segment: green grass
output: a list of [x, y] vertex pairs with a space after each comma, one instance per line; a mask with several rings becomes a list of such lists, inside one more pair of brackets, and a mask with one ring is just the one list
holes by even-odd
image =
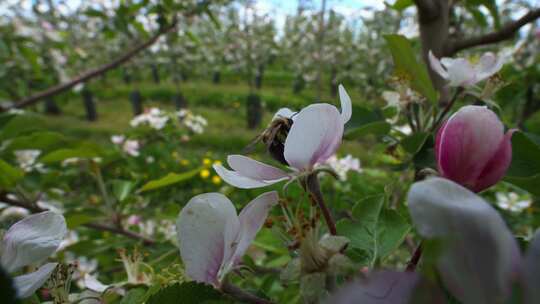
[[[298, 109], [313, 102], [315, 98], [312, 91], [307, 91], [300, 95], [293, 95], [288, 87], [264, 87], [260, 93], [264, 104], [264, 115], [262, 124], [257, 130], [247, 130], [245, 102], [249, 90], [246, 85], [238, 83], [221, 84], [217, 85], [205, 82], [190, 82], [182, 84], [182, 92], [188, 100], [190, 110], [205, 117], [208, 121], [208, 125], [203, 135], [195, 135], [184, 147], [187, 153], [199, 153], [213, 152], [221, 156], [234, 153], [240, 153], [264, 128], [271, 119], [276, 109], [286, 106], [294, 109]], [[129, 123], [133, 116], [131, 105], [128, 99], [129, 93], [135, 87], [139, 89], [143, 98], [144, 107], [158, 107], [164, 109], [174, 110], [172, 97], [176, 91], [174, 85], [166, 83], [157, 84], [149, 83], [143, 83], [127, 85], [114, 81], [105, 85], [97, 81], [91, 88], [96, 97], [98, 120], [94, 122], [86, 121], [81, 97], [75, 94], [70, 93], [67, 100], [60, 103], [64, 114], [57, 116], [44, 116], [47, 128], [76, 138], [94, 141], [104, 144], [109, 142], [110, 135], [124, 133], [130, 128]], [[367, 147], [371, 145], [368, 141], [363, 143], [357, 142], [346, 142], [340, 150], [341, 154], [349, 153], [361, 159], [364, 163], [370, 160]], [[330, 97], [328, 93], [323, 96], [323, 100], [331, 101], [339, 108], [339, 99]], [[349, 92], [354, 101], [358, 104], [360, 99], [356, 92]], [[258, 149], [259, 154], [263, 149]]]

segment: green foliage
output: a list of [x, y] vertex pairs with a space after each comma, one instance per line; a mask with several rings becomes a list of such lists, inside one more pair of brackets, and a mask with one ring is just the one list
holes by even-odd
[[205, 304], [232, 303], [230, 300], [217, 291], [211, 286], [199, 283], [191, 282], [187, 282], [189, 283], [177, 284], [163, 288], [149, 298], [147, 302], [149, 304], [173, 304], [177, 303], [188, 304]]
[[522, 132], [515, 132], [512, 137], [512, 162], [505, 178], [505, 180], [537, 196], [540, 196], [540, 190], [538, 186], [540, 179], [540, 145], [539, 140], [535, 139], [534, 135]]
[[437, 101], [437, 93], [432, 84], [425, 65], [418, 62], [416, 54], [411, 45], [408, 39], [400, 35], [385, 35], [384, 37], [392, 54], [394, 62], [396, 75], [409, 81], [412, 88], [420, 93], [433, 103]]
[[0, 189], [8, 189], [14, 186], [19, 180], [23, 178], [24, 174], [23, 171], [18, 168], [16, 168], [7, 163], [1, 159], [0, 160]]
[[412, 155], [416, 155], [422, 148], [426, 142], [426, 141], [430, 135], [429, 133], [425, 132], [416, 132], [409, 136], [404, 138], [401, 142], [402, 147], [410, 154]]
[[140, 192], [144, 192], [158, 189], [183, 182], [188, 180], [194, 177], [200, 172], [200, 168], [186, 172], [178, 174], [179, 173], [169, 173], [165, 176], [159, 179], [150, 181], [143, 185], [138, 191]]
[[[346, 219], [340, 220], [337, 224], [338, 233], [350, 239], [350, 245], [351, 249], [359, 249], [362, 253], [362, 262], [372, 267], [382, 260], [395, 250], [403, 241], [410, 228], [406, 220], [402, 217], [394, 210], [385, 208], [385, 195], [379, 195], [367, 198], [357, 203], [353, 208], [353, 220]], [[351, 254], [358, 255], [353, 250]]]

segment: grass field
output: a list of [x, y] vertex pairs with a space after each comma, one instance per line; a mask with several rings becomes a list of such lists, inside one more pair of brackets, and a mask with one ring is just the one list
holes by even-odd
[[[299, 95], [292, 94], [290, 87], [273, 87], [263, 88], [260, 93], [264, 107], [264, 115], [262, 125], [254, 130], [247, 129], [245, 101], [249, 88], [245, 85], [235, 83], [223, 84], [214, 84], [203, 82], [190, 82], [182, 84], [182, 94], [187, 98], [191, 112], [204, 116], [209, 122], [204, 134], [194, 136], [190, 142], [186, 144], [185, 149], [195, 153], [211, 151], [218, 154], [238, 153], [260, 133], [271, 119], [276, 109], [287, 106], [294, 109], [298, 109], [315, 101], [314, 93], [308, 90]], [[175, 110], [172, 98], [176, 91], [174, 85], [167, 83], [156, 84], [148, 82], [129, 85], [122, 84], [106, 85], [98, 82], [90, 88], [96, 97], [98, 120], [94, 122], [87, 121], [82, 103], [82, 97], [77, 94], [71, 93], [58, 103], [62, 109], [62, 115], [54, 116], [45, 116], [48, 128], [70, 136], [92, 140], [102, 143], [108, 142], [111, 135], [125, 132], [129, 127], [129, 123], [133, 116], [131, 105], [128, 98], [129, 92], [135, 88], [139, 89], [143, 98], [143, 104], [144, 108], [157, 107], [164, 109]], [[340, 154], [350, 153], [364, 161], [368, 159], [364, 145], [358, 142], [345, 142]], [[331, 97], [327, 93], [322, 99], [339, 107], [339, 99]], [[353, 99], [353, 103], [361, 104], [358, 94], [350, 90], [350, 94]]]

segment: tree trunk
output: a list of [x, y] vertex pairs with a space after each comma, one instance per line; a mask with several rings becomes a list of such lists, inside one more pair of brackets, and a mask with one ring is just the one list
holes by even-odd
[[188, 104], [187, 100], [183, 95], [181, 92], [178, 92], [173, 96], [173, 100], [175, 104], [177, 110], [183, 109], [187, 109], [188, 108]]
[[300, 94], [301, 92], [305, 87], [305, 81], [302, 76], [303, 75], [297, 75], [293, 83], [293, 93], [296, 94]]
[[122, 77], [125, 84], [130, 84], [131, 82], [131, 76], [127, 68], [123, 68], [125, 69], [122, 69]]
[[256, 75], [255, 76], [255, 87], [256, 89], [260, 89], [262, 86], [263, 77], [264, 73], [264, 69], [265, 69], [264, 65], [259, 65], [261, 66], [258, 66]]
[[142, 99], [139, 91], [138, 90], [134, 90], [130, 93], [129, 98], [131, 103], [134, 116], [135, 116], [139, 115], [143, 113]]
[[219, 84], [221, 80], [221, 75], [220, 71], [214, 71], [213, 74], [212, 82], [215, 84]]
[[249, 129], [255, 129], [260, 126], [262, 119], [263, 112], [262, 109], [262, 105], [261, 100], [259, 95], [255, 94], [250, 94], [247, 98], [246, 107], [247, 111], [246, 116], [247, 114], [247, 125]]
[[333, 97], [337, 97], [338, 90], [337, 75], [337, 69], [334, 67], [333, 66], [331, 70], [330, 81], [330, 88], [331, 96]]
[[83, 102], [85, 107], [86, 115], [86, 119], [89, 121], [96, 121], [98, 118], [96, 107], [93, 96], [92, 92], [86, 89], [82, 91]]
[[154, 83], [159, 84], [160, 82], [160, 78], [159, 71], [158, 67], [154, 64], [151, 65], [152, 76]]
[[415, 0], [417, 6], [420, 35], [422, 47], [422, 54], [424, 61], [428, 68], [429, 75], [435, 88], [440, 94], [440, 101], [441, 105], [446, 105], [449, 100], [449, 93], [444, 79], [431, 69], [429, 62], [428, 54], [431, 50], [435, 56], [439, 58], [443, 56], [446, 52], [445, 48], [448, 39], [449, 25], [449, 0]]
[[47, 98], [45, 101], [44, 110], [45, 114], [50, 115], [60, 115], [62, 112], [60, 108], [58, 106], [53, 98], [51, 97], [52, 98]]

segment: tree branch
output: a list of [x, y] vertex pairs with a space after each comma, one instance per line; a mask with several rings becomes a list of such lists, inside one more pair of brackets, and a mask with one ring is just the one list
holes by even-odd
[[440, 9], [437, 0], [414, 0], [414, 4], [415, 4], [418, 10], [418, 14], [422, 16], [420, 17], [425, 19], [421, 21], [427, 21], [438, 18], [440, 15]]
[[[50, 97], [70, 89], [76, 85], [84, 82], [101, 75], [125, 63], [142, 51], [146, 49], [156, 42], [161, 36], [175, 29], [178, 23], [178, 18], [175, 17], [170, 25], [160, 29], [159, 31], [146, 41], [136, 46], [128, 51], [123, 55], [110, 62], [99, 67], [88, 71], [80, 75], [65, 83], [59, 84], [37, 93], [31, 96], [18, 101], [13, 102], [13, 104], [5, 108], [0, 107], [0, 112], [15, 108], [22, 108], [32, 105], [45, 98]], [[185, 13], [184, 16], [188, 17], [195, 14], [208, 5], [209, 5], [210, 1], [205, 1], [199, 4], [198, 4], [196, 8]]]
[[507, 23], [503, 26], [497, 31], [486, 34], [481, 36], [455, 41], [451, 43], [449, 49], [445, 55], [447, 56], [451, 56], [460, 51], [466, 49], [478, 46], [496, 43], [505, 40], [512, 38], [520, 28], [529, 23], [534, 21], [540, 17], [540, 8], [532, 10], [517, 20]]
[[[120, 235], [122, 235], [132, 239], [142, 241], [144, 245], [154, 245], [157, 243], [155, 241], [144, 236], [120, 227], [97, 223], [87, 223], [82, 225], [85, 227], [100, 231], [105, 231]], [[9, 197], [8, 193], [2, 192], [0, 194], [0, 201], [13, 206], [24, 208], [28, 210], [32, 213], [36, 213], [43, 212], [48, 210], [40, 207], [34, 204], [27, 202], [20, 201]]]

